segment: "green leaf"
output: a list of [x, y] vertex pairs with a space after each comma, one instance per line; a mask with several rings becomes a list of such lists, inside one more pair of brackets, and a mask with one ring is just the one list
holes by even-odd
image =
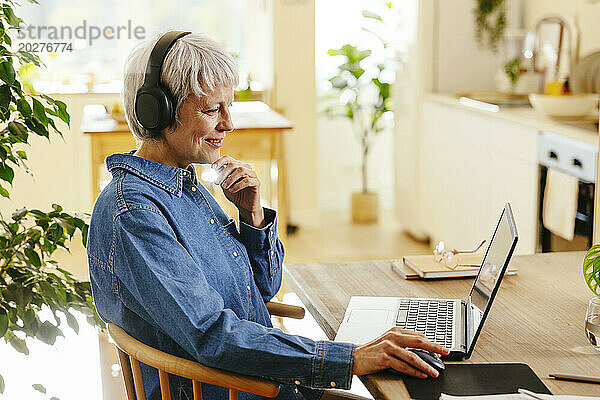
[[383, 20], [380, 15], [377, 14], [368, 10], [363, 10], [362, 13], [363, 17], [368, 18], [374, 19], [379, 21], [383, 22]]
[[67, 233], [70, 238], [75, 232], [76, 228], [68, 219], [60, 217], [56, 217], [55, 220]]
[[41, 267], [41, 261], [38, 254], [33, 250], [30, 248], [25, 248], [24, 253], [28, 260], [36, 267]]
[[20, 60], [24, 63], [31, 63], [35, 65], [35, 66], [39, 66], [43, 64], [37, 54], [33, 54], [28, 52], [22, 51], [18, 51], [17, 54]]
[[22, 124], [18, 122], [13, 121], [8, 124], [8, 126], [9, 132], [13, 135], [18, 138], [20, 142], [27, 143], [28, 135], [28, 131], [26, 127]]
[[8, 328], [8, 321], [9, 323], [7, 311], [2, 308], [0, 308], [0, 337], [3, 337], [6, 332]]
[[48, 118], [45, 111], [45, 107], [43, 106], [41, 102], [34, 98], [33, 101], [33, 114], [37, 121], [41, 123], [44, 127], [47, 127], [48, 123]]
[[45, 218], [47, 217], [46, 213], [45, 213], [41, 211], [36, 209], [33, 209], [28, 212], [33, 215], [34, 215], [39, 218]]
[[593, 293], [600, 296], [600, 245], [593, 245], [589, 250], [586, 255], [584, 259], [583, 266], [583, 272], [584, 278], [588, 286]]
[[29, 349], [28, 349], [25, 341], [19, 338], [11, 332], [7, 331], [5, 335], [8, 339], [9, 344], [17, 351], [26, 355], [30, 354], [29, 353]]
[[27, 213], [27, 209], [28, 208], [24, 207], [23, 208], [15, 210], [12, 214], [12, 219], [16, 221], [21, 220]]
[[36, 337], [45, 343], [53, 346], [56, 341], [57, 336], [63, 336], [63, 335], [59, 328], [48, 321], [44, 321], [39, 327]]
[[56, 292], [53, 286], [49, 283], [45, 281], [41, 281], [39, 284], [40, 289], [44, 297], [51, 299], [54, 299], [56, 296]]
[[14, 83], [16, 74], [12, 63], [12, 59], [9, 58], [0, 62], [0, 79], [9, 85], [11, 85]]
[[12, 184], [12, 182], [14, 178], [14, 172], [12, 168], [3, 163], [0, 163], [0, 179], [1, 179]]
[[348, 85], [348, 81], [342, 77], [338, 76], [336, 76], [329, 79], [329, 80], [334, 88], [339, 89], [343, 89], [347, 87]]
[[65, 103], [58, 100], [54, 100], [56, 107], [57, 105], [56, 116], [57, 116], [68, 125], [70, 125], [70, 116], [66, 110], [67, 106]]
[[5, 16], [7, 21], [10, 25], [14, 27], [18, 27], [21, 22], [22, 24], [23, 20], [15, 15], [11, 7], [5, 5], [1, 8]]
[[[11, 101], [12, 97], [11, 91], [9, 86], [5, 84], [0, 86], [0, 110], [3, 114], [7, 111]], [[6, 114], [4, 117], [6, 120], [8, 117]]]
[[39, 322], [33, 309], [29, 308], [31, 309], [26, 310], [24, 314], [21, 317], [26, 334], [33, 337], [35, 336], [39, 327]]
[[0, 186], [0, 195], [6, 198], [10, 198], [9, 193], [4, 187]]
[[35, 133], [40, 136], [46, 137], [47, 138], [49, 137], [49, 133], [47, 127], [46, 129], [47, 124], [45, 125], [41, 123], [34, 118], [29, 118], [27, 119], [26, 120], [26, 125]]
[[32, 110], [29, 104], [25, 99], [22, 98], [17, 100], [17, 109], [24, 117], [28, 117], [32, 115]]
[[15, 92], [19, 94], [19, 96], [23, 97], [23, 93], [21, 85], [19, 81], [17, 80], [15, 80], [11, 86]]
[[46, 394], [46, 389], [43, 385], [39, 384], [32, 384], [32, 387], [36, 390], [42, 393]]
[[31, 290], [27, 287], [23, 286], [21, 283], [13, 282], [4, 289], [3, 295], [6, 300], [10, 301], [14, 301], [19, 309], [25, 309], [30, 302], [32, 298], [32, 294]]
[[88, 233], [89, 227], [90, 226], [86, 224], [82, 230], [82, 243], [84, 246], [85, 248], [87, 241]]
[[52, 223], [54, 224], [51, 224], [46, 232], [46, 236], [50, 241], [55, 243], [59, 241], [62, 237], [64, 232], [62, 227], [56, 223]]
[[71, 313], [67, 312], [65, 312], [66, 317], [68, 326], [72, 328], [71, 329], [77, 333], [79, 332], [79, 325], [76, 319]]
[[16, 152], [19, 157], [20, 158], [26, 160], [28, 159], [26, 154], [25, 151], [19, 150], [16, 151]]
[[1, 374], [0, 377], [0, 394], [3, 394], [5, 389], [5, 384], [4, 379]]

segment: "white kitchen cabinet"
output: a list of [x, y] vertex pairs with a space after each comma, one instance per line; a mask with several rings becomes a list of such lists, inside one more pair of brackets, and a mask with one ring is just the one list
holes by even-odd
[[536, 147], [537, 131], [498, 119], [482, 112], [425, 100], [422, 111], [421, 137], [420, 196], [421, 200], [420, 209], [423, 229], [430, 235], [433, 244], [442, 239], [452, 248], [468, 250], [474, 247], [483, 239], [489, 239], [503, 205], [507, 201], [512, 204], [520, 236], [517, 252], [521, 254], [534, 253], [537, 234], [538, 173]]
[[491, 210], [500, 210], [506, 201], [511, 203], [519, 235], [519, 239], [516, 250], [517, 254], [532, 254], [536, 252], [538, 228], [539, 169], [537, 155], [537, 138], [538, 132], [534, 129], [510, 122], [495, 120], [492, 124], [491, 169], [491, 187], [490, 206]]

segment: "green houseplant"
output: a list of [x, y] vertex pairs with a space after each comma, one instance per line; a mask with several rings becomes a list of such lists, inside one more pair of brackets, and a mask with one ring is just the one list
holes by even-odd
[[584, 259], [583, 266], [583, 270], [584, 278], [588, 286], [592, 292], [596, 295], [600, 295], [600, 245], [596, 244], [591, 247], [587, 253]]
[[[68, 250], [67, 245], [78, 230], [82, 237], [82, 242], [86, 242], [88, 226], [81, 217], [64, 212], [60, 205], [54, 204], [50, 211], [22, 208], [17, 210], [9, 216], [0, 215], [0, 336], [18, 352], [28, 354], [28, 341], [35, 339], [53, 346], [58, 336], [63, 336], [61, 323], [64, 319], [70, 328], [78, 332], [78, 322], [73, 314], [74, 310], [84, 313], [91, 324], [102, 325], [92, 302], [90, 283], [80, 281], [52, 260], [52, 254], [59, 248]], [[46, 95], [29, 92], [24, 89], [16, 72], [23, 65], [41, 66], [41, 62], [37, 54], [14, 50], [9, 32], [24, 22], [13, 12], [15, 1], [3, 0], [0, 5], [0, 195], [8, 199], [16, 168], [23, 168], [31, 174], [26, 164], [28, 139], [31, 133], [48, 139], [52, 131], [62, 136], [56, 125], [56, 121], [62, 121], [68, 125], [70, 120], [65, 104]], [[1, 369], [8, 367], [0, 363], [0, 394], [4, 392], [5, 385]], [[49, 310], [54, 319], [46, 320], [43, 316], [42, 310]], [[34, 388], [45, 393], [44, 386], [35, 383]]]
[[476, 5], [474, 9], [475, 21], [475, 34], [477, 42], [482, 46], [485, 46], [495, 52], [497, 52], [499, 43], [503, 37], [507, 21], [505, 0], [476, 0]]
[[[362, 28], [374, 36], [384, 50], [392, 50], [394, 56], [382, 57], [376, 57], [370, 49], [359, 49], [356, 45], [346, 44], [337, 49], [329, 49], [328, 55], [341, 58], [336, 73], [328, 79], [335, 94], [335, 104], [327, 107], [324, 111], [331, 116], [340, 116], [351, 121], [354, 133], [361, 147], [361, 192], [353, 194], [352, 201], [353, 221], [358, 222], [376, 222], [378, 205], [377, 194], [369, 191], [368, 178], [368, 159], [374, 140], [380, 132], [387, 128], [387, 120], [384, 116], [391, 116], [392, 100], [390, 95], [392, 81], [383, 78], [391, 76], [398, 59], [390, 41], [386, 40], [382, 33], [387, 22], [384, 15], [379, 15], [371, 11], [365, 10], [362, 14], [364, 19], [374, 23], [373, 29]], [[385, 2], [385, 7], [391, 10], [393, 6], [391, 2]]]

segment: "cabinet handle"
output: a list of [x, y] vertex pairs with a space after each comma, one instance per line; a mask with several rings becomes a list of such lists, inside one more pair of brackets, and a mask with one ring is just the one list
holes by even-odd
[[549, 151], [548, 153], [548, 157], [555, 160], [558, 160], [559, 156], [558, 158], [557, 152], [556, 154], [554, 151]]
[[576, 158], [574, 158], [573, 160], [572, 158], [571, 164], [574, 166], [581, 168], [583, 168], [582, 164], [580, 160]]

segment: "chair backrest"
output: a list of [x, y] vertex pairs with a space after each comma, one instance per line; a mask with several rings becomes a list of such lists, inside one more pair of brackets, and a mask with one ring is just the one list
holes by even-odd
[[194, 400], [202, 400], [201, 385], [203, 383], [229, 388], [229, 400], [238, 400], [238, 391], [247, 392], [267, 397], [276, 397], [279, 392], [279, 384], [275, 382], [264, 379], [237, 374], [205, 366], [195, 362], [171, 355], [146, 345], [131, 337], [122, 328], [109, 322], [108, 327], [109, 334], [117, 346], [117, 352], [123, 375], [128, 400], [146, 400], [140, 365], [141, 362], [157, 369], [159, 376], [162, 398], [164, 400], [171, 400], [168, 374], [177, 375], [192, 380]]

